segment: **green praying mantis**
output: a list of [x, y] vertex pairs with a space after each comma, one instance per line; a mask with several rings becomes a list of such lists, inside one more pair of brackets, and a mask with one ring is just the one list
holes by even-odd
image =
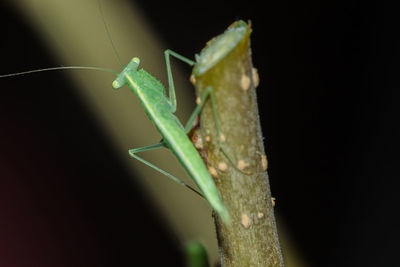
[[[165, 147], [170, 149], [200, 190], [201, 194], [221, 218], [223, 222], [229, 224], [231, 220], [229, 213], [221, 198], [213, 179], [198, 152], [188, 137], [196, 118], [199, 114], [207, 101], [211, 101], [217, 136], [221, 136], [220, 126], [213, 88], [209, 85], [202, 93], [193, 112], [184, 127], [174, 114], [177, 104], [174, 84], [170, 61], [171, 56], [184, 62], [193, 67], [193, 75], [200, 75], [205, 72], [225, 56], [242, 37], [247, 26], [245, 22], [239, 21], [222, 34], [213, 40], [210, 45], [201, 51], [194, 61], [170, 50], [164, 51], [168, 81], [168, 96], [165, 88], [158, 80], [145, 70], [139, 68], [140, 60], [137, 56], [128, 63], [120, 73], [104, 68], [78, 66], [58, 67], [35, 70], [4, 75], [0, 75], [1, 78], [51, 70], [74, 69], [86, 69], [106, 71], [118, 76], [112, 83], [113, 89], [118, 89], [126, 85], [133, 91], [141, 103], [148, 117], [162, 136], [162, 141], [156, 144], [129, 150], [129, 155], [170, 178], [174, 181], [198, 193], [197, 191], [179, 179], [140, 157], [136, 153]], [[112, 41], [102, 14], [104, 25], [108, 36], [118, 60], [120, 61]], [[221, 142], [218, 142], [229, 161], [233, 163], [229, 156], [224, 152]], [[102, 12], [100, 1], [99, 6]]]

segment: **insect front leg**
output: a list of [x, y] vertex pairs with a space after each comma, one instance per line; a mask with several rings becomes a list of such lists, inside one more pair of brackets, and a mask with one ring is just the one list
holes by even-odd
[[172, 72], [170, 62], [170, 56], [172, 56], [192, 66], [196, 63], [193, 61], [183, 56], [179, 55], [179, 54], [168, 49], [164, 52], [165, 57], [167, 73], [168, 80], [169, 94], [169, 101], [171, 105], [171, 111], [173, 114], [176, 110], [177, 103], [176, 102], [176, 98], [174, 84]]

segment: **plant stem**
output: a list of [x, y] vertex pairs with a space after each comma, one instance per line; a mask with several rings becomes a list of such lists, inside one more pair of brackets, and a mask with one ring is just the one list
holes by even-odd
[[[216, 227], [222, 266], [284, 266], [279, 243], [272, 202], [267, 171], [267, 162], [263, 145], [263, 141], [259, 119], [255, 88], [258, 83], [258, 76], [252, 65], [250, 46], [251, 25], [248, 25], [244, 36], [230, 52], [209, 69], [199, 75], [194, 73], [196, 93], [199, 96], [207, 86], [212, 86], [215, 93], [218, 114], [222, 135], [221, 142], [227, 155], [223, 153], [217, 140], [216, 126], [210, 103], [206, 104], [200, 116], [200, 132], [205, 145], [201, 153], [208, 167], [216, 171], [213, 176], [224, 203], [227, 207], [232, 218], [232, 225], [224, 225], [216, 215], [215, 217]], [[232, 162], [228, 161], [229, 156]]]

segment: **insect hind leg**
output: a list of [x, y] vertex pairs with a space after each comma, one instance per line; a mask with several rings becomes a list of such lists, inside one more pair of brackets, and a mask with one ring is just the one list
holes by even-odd
[[184, 182], [180, 179], [165, 171], [135, 154], [137, 153], [151, 150], [161, 148], [166, 146], [164, 142], [159, 143], [147, 146], [134, 149], [131, 149], [128, 151], [130, 156], [150, 167], [163, 174], [175, 182], [188, 188], [199, 195], [204, 198], [202, 194], [192, 187]]

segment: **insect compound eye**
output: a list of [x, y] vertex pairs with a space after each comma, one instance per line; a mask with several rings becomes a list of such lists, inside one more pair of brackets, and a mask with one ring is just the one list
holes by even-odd
[[136, 70], [138, 67], [140, 63], [140, 59], [138, 57], [134, 57], [129, 63], [125, 69], [128, 70]]
[[114, 80], [112, 84], [112, 87], [115, 89], [119, 89], [121, 87], [119, 82], [116, 80]]
[[134, 57], [132, 60], [132, 62], [136, 63], [138, 66], [140, 63], [140, 59], [138, 57]]

